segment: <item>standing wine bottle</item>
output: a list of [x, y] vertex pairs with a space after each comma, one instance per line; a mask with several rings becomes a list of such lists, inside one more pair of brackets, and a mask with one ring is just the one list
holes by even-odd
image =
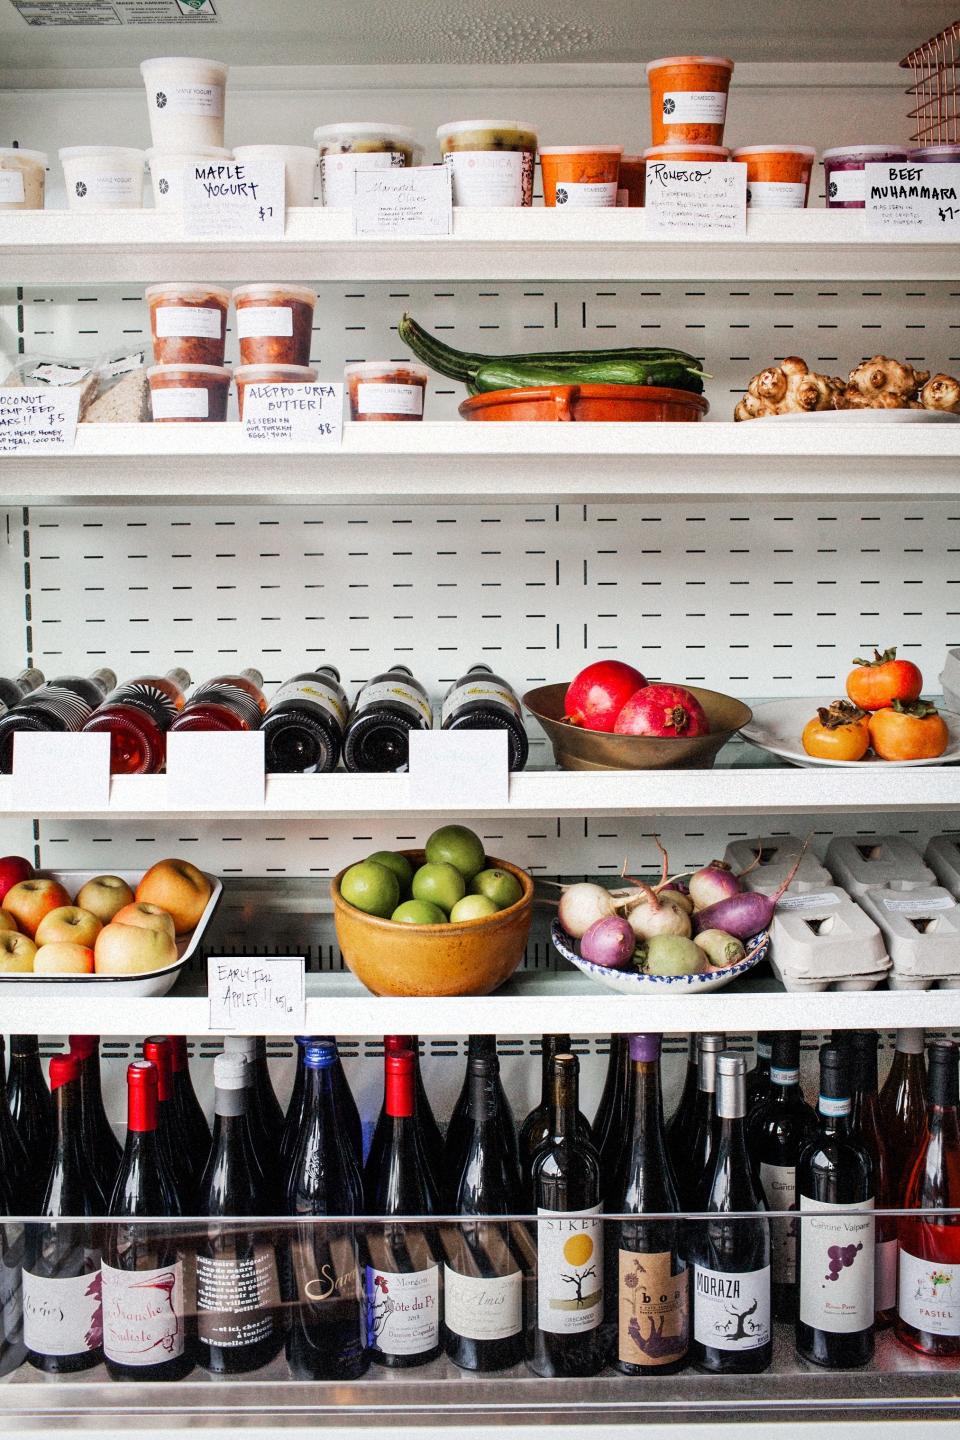
[[366, 1235], [365, 1289], [368, 1343], [374, 1362], [390, 1368], [406, 1368], [423, 1365], [440, 1354], [441, 1289], [439, 1259], [440, 1249], [436, 1226], [428, 1220], [440, 1211], [440, 1195], [425, 1159], [416, 1120], [416, 1096], [413, 1053], [408, 1051], [385, 1054], [385, 1110], [388, 1128], [382, 1160], [365, 1182], [366, 1210], [371, 1217], [424, 1217], [421, 1222], [369, 1224]]
[[[483, 1372], [502, 1370], [520, 1362], [524, 1354], [523, 1311], [523, 1264], [518, 1227], [485, 1219], [448, 1226], [445, 1235], [446, 1261], [444, 1269], [444, 1342], [447, 1355], [462, 1369]], [[469, 1107], [471, 1134], [464, 1166], [456, 1191], [455, 1214], [465, 1217], [518, 1214], [520, 1207], [520, 1182], [515, 1156], [505, 1143], [498, 1111], [499, 1064], [495, 1055], [474, 1057], [468, 1061], [470, 1090]]]
[[144, 1218], [168, 1216], [170, 1195], [157, 1138], [157, 1069], [152, 1063], [141, 1061], [128, 1066], [128, 1126], [123, 1158], [108, 1213], [119, 1221], [106, 1226], [102, 1268], [103, 1338], [105, 1363], [112, 1378], [131, 1380], [177, 1380], [193, 1369], [193, 1357], [186, 1340], [183, 1262], [175, 1236], [158, 1221]]
[[887, 1147], [891, 1170], [901, 1184], [905, 1181], [926, 1131], [927, 1113], [927, 1079], [924, 1046], [924, 1029], [901, 1029], [896, 1032], [894, 1059], [879, 1095], [880, 1116]]
[[181, 1035], [169, 1036], [172, 1068], [172, 1089], [173, 1107], [179, 1131], [189, 1149], [193, 1169], [198, 1177], [202, 1174], [209, 1154], [211, 1139], [210, 1127], [194, 1090], [190, 1075], [186, 1038]]
[[598, 1373], [604, 1363], [601, 1328], [604, 1312], [604, 1263], [602, 1206], [600, 1196], [600, 1162], [594, 1147], [579, 1136], [577, 1124], [579, 1064], [575, 1056], [557, 1054], [552, 1063], [550, 1137], [535, 1157], [532, 1180], [537, 1216], [537, 1273], [535, 1313], [528, 1329], [528, 1364], [539, 1376], [589, 1376]]
[[42, 1069], [37, 1036], [10, 1034], [10, 1061], [7, 1082], [7, 1101], [11, 1115], [24, 1146], [34, 1174], [34, 1193], [38, 1199], [46, 1187], [55, 1139], [55, 1127], [53, 1103]]
[[11, 774], [13, 769], [15, 735], [26, 731], [56, 733], [80, 731], [94, 710], [118, 681], [112, 669], [97, 669], [89, 677], [61, 676], [45, 683], [0, 718], [0, 773]]
[[601, 1196], [606, 1192], [607, 1178], [612, 1176], [624, 1142], [629, 1109], [632, 1072], [629, 1049], [629, 1039], [625, 1033], [610, 1036], [610, 1051], [603, 1092], [591, 1125], [592, 1141], [600, 1164]]
[[[890, 1167], [886, 1139], [880, 1118], [877, 1085], [877, 1058], [878, 1036], [873, 1030], [850, 1032], [851, 1106], [849, 1136], [867, 1150], [873, 1166], [875, 1203], [880, 1212], [897, 1208], [900, 1197]], [[876, 1218], [875, 1268], [875, 1322], [878, 1330], [892, 1324], [896, 1311], [898, 1256], [897, 1221], [895, 1217], [881, 1213]]]
[[[81, 1061], [73, 1056], [54, 1056], [50, 1062], [50, 1078], [55, 1108], [55, 1145], [50, 1177], [37, 1213], [53, 1223], [29, 1225], [26, 1230], [23, 1275], [24, 1341], [30, 1363], [44, 1372], [63, 1374], [91, 1368], [103, 1359], [101, 1288], [101, 1229], [90, 1217], [104, 1216], [107, 1204], [84, 1150], [81, 1116]], [[68, 1216], [80, 1223], [64, 1224], [58, 1217]]]
[[719, 1128], [716, 1109], [717, 1057], [725, 1050], [726, 1036], [720, 1033], [706, 1033], [697, 1036], [698, 1060], [698, 1089], [692, 1134], [686, 1155], [678, 1159], [675, 1171], [681, 1204], [685, 1210], [702, 1209], [711, 1175]]
[[402, 772], [408, 769], [409, 735], [412, 730], [429, 730], [433, 728], [433, 713], [427, 693], [407, 666], [395, 663], [391, 669], [375, 676], [358, 692], [349, 716], [343, 747], [344, 764], [348, 771], [374, 773]]
[[769, 1090], [769, 1074], [774, 1032], [758, 1032], [755, 1050], [756, 1062], [753, 1068], [748, 1072], [746, 1092], [747, 1096], [748, 1118], [755, 1107], [767, 1098]]
[[690, 1241], [693, 1260], [693, 1340], [690, 1353], [697, 1367], [711, 1374], [758, 1374], [767, 1368], [772, 1360], [770, 1237], [765, 1200], [754, 1176], [746, 1145], [746, 1062], [743, 1056], [724, 1052], [717, 1060], [717, 1099], [718, 1135], [704, 1206], [709, 1218], [697, 1224]]
[[[468, 1039], [468, 1057], [462, 1086], [449, 1121], [444, 1139], [444, 1172], [453, 1191], [451, 1199], [455, 1201], [457, 1185], [462, 1174], [473, 1130], [470, 1112], [470, 1060], [484, 1058], [497, 1058], [496, 1037], [491, 1035], [471, 1035]], [[519, 1175], [519, 1157], [516, 1127], [502, 1083], [498, 1063], [496, 1074], [497, 1111], [504, 1147], [511, 1154]]]
[[173, 668], [164, 675], [143, 675], [112, 690], [82, 728], [85, 733], [106, 733], [110, 735], [110, 769], [113, 774], [157, 774], [166, 762], [166, 733], [185, 705], [184, 691], [191, 684], [188, 672], [181, 668]]
[[300, 673], [282, 684], [273, 695], [264, 716], [261, 727], [265, 735], [265, 768], [268, 773], [325, 773], [335, 770], [340, 757], [348, 714], [348, 702], [340, 683], [340, 674], [334, 666], [324, 665], [311, 672]]
[[38, 669], [29, 666], [14, 677], [0, 677], [0, 716], [20, 703], [26, 696], [34, 691], [44, 683], [43, 673]]
[[901, 1202], [903, 1208], [910, 1211], [944, 1212], [901, 1215], [899, 1219], [899, 1281], [895, 1332], [900, 1342], [923, 1355], [941, 1358], [960, 1356], [960, 1216], [960, 1118], [958, 1114], [958, 1049], [952, 1042], [934, 1042], [929, 1049], [929, 1097], [925, 1135], [907, 1179]]
[[103, 1105], [98, 1036], [69, 1035], [70, 1055], [77, 1059], [80, 1067], [79, 1090], [80, 1125], [83, 1150], [106, 1202], [112, 1194], [123, 1152], [106, 1115]]
[[278, 1163], [284, 1123], [284, 1115], [271, 1082], [265, 1037], [228, 1036], [225, 1040], [225, 1052], [242, 1054], [248, 1060], [254, 1093], [248, 1115], [248, 1122], [258, 1160], [268, 1177], [274, 1173]]
[[523, 721], [521, 705], [512, 688], [488, 666], [482, 663], [474, 665], [450, 686], [443, 698], [441, 709], [441, 725], [442, 729], [506, 730], [508, 738], [508, 764], [511, 771], [523, 770], [529, 756], [529, 742]]
[[[13, 1182], [10, 1170], [5, 1162], [9, 1153], [6, 1142], [10, 1138], [0, 1133], [0, 1377], [11, 1373], [22, 1365], [26, 1357], [23, 1332], [22, 1265], [24, 1259], [25, 1239], [23, 1225], [6, 1217], [19, 1216], [36, 1208], [36, 1200], [32, 1198], [28, 1207], [22, 1203], [22, 1192]], [[19, 1145], [19, 1140], [10, 1120], [10, 1133]], [[0, 1048], [0, 1074], [2, 1070], [3, 1052]]]
[[675, 1173], [680, 1166], [688, 1162], [692, 1146], [697, 1114], [697, 1100], [699, 1089], [699, 1065], [698, 1036], [691, 1033], [688, 1037], [687, 1059], [683, 1085], [678, 1104], [666, 1127], [667, 1145]]
[[798, 1245], [799, 1309], [796, 1330], [797, 1351], [803, 1358], [832, 1369], [854, 1368], [870, 1362], [874, 1347], [874, 1178], [871, 1158], [862, 1144], [850, 1136], [851, 1086], [846, 1051], [826, 1045], [820, 1050], [819, 1124], [817, 1134], [806, 1144], [796, 1172], [800, 1211]]
[[[294, 1378], [350, 1381], [367, 1370], [366, 1326], [357, 1229], [352, 1223], [313, 1223], [292, 1228], [284, 1277], [284, 1297], [291, 1315], [285, 1353]], [[353, 1216], [359, 1211], [355, 1161], [345, 1137], [333, 1077], [337, 1056], [333, 1043], [310, 1039], [303, 1048], [304, 1100], [301, 1124], [291, 1154], [284, 1209], [294, 1217]]]
[[268, 704], [262, 690], [263, 677], [260, 671], [252, 667], [235, 674], [221, 675], [195, 686], [186, 701], [184, 708], [170, 726], [170, 732], [247, 731], [259, 729]]
[[184, 1137], [181, 1133], [173, 1103], [171, 1046], [167, 1036], [148, 1037], [143, 1043], [143, 1058], [156, 1066], [158, 1091], [157, 1100], [157, 1137], [165, 1174], [175, 1198], [170, 1213], [182, 1215], [196, 1214], [197, 1183], [200, 1175], [194, 1173]]
[[[796, 1032], [777, 1032], [773, 1039], [769, 1076], [770, 1088], [768, 1098], [759, 1104], [748, 1120], [748, 1149], [768, 1206], [773, 1212], [795, 1211], [797, 1207], [796, 1169], [802, 1150], [818, 1126], [815, 1113], [804, 1101], [800, 1087], [800, 1035]], [[797, 1312], [797, 1224], [795, 1220], [771, 1218], [771, 1287], [773, 1318], [793, 1322]]]
[[[414, 1058], [414, 1084], [416, 1097], [415, 1122], [419, 1137], [419, 1142], [433, 1187], [442, 1195], [444, 1191], [443, 1178], [445, 1174], [444, 1142], [427, 1097], [420, 1066], [418, 1036], [384, 1036], [384, 1056], [409, 1051]], [[366, 1196], [383, 1162], [391, 1127], [386, 1107], [386, 1084], [385, 1080], [384, 1097], [363, 1171], [364, 1191]]]
[[262, 1217], [269, 1213], [268, 1194], [251, 1148], [245, 1114], [252, 1092], [246, 1073], [248, 1063], [242, 1055], [223, 1053], [214, 1060], [215, 1106], [214, 1134], [209, 1159], [198, 1184], [198, 1214], [225, 1222], [208, 1225], [197, 1241], [196, 1262], [198, 1361], [204, 1368], [218, 1374], [245, 1373], [265, 1365], [279, 1350], [284, 1340], [276, 1247], [266, 1229], [230, 1223], [241, 1217]]
[[10, 1207], [6, 1213], [23, 1215], [32, 1213], [39, 1203], [46, 1186], [49, 1168], [37, 1166], [36, 1157], [29, 1156], [9, 1108], [5, 1056], [5, 1042], [0, 1034], [0, 1173], [8, 1188]]
[[[532, 1165], [537, 1152], [550, 1135], [552, 1076], [553, 1057], [558, 1053], [572, 1053], [570, 1036], [566, 1034], [541, 1036], [541, 1094], [539, 1103], [529, 1112], [521, 1127], [518, 1141], [520, 1160], [521, 1178], [525, 1202], [532, 1204]], [[578, 1127], [582, 1138], [592, 1143], [591, 1128], [585, 1116], [578, 1111]]]
[[283, 1122], [279, 1160], [284, 1186], [289, 1175], [290, 1160], [304, 1122], [307, 1095], [305, 1058], [307, 1046], [321, 1043], [332, 1046], [335, 1057], [332, 1067], [332, 1084], [340, 1121], [345, 1129], [359, 1184], [363, 1162], [363, 1143], [362, 1124], [357, 1106], [345, 1074], [335, 1037], [327, 1036], [295, 1036], [297, 1052], [293, 1085]]

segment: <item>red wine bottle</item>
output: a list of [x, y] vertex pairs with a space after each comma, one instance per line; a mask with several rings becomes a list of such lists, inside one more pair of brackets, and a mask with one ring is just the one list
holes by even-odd
[[194, 1090], [190, 1075], [186, 1038], [180, 1035], [169, 1036], [172, 1067], [172, 1101], [178, 1129], [189, 1150], [192, 1168], [198, 1177], [203, 1171], [210, 1151], [211, 1133], [204, 1112]]
[[716, 1107], [717, 1057], [725, 1050], [726, 1036], [720, 1033], [706, 1033], [697, 1036], [698, 1060], [698, 1089], [692, 1134], [686, 1156], [678, 1162], [676, 1174], [681, 1204], [687, 1210], [703, 1209], [705, 1202], [719, 1130]]
[[923, 1029], [897, 1030], [893, 1062], [879, 1095], [880, 1114], [891, 1170], [902, 1185], [909, 1173], [927, 1129], [927, 1082]]
[[11, 1114], [34, 1170], [37, 1198], [43, 1192], [48, 1176], [55, 1138], [53, 1102], [42, 1070], [37, 1036], [10, 1034], [10, 1062], [7, 1083], [7, 1100]]
[[[899, 1196], [890, 1165], [886, 1140], [880, 1116], [877, 1086], [877, 1058], [878, 1036], [874, 1031], [850, 1031], [851, 1098], [850, 1135], [868, 1151], [873, 1166], [875, 1203], [880, 1212], [898, 1208]], [[897, 1219], [881, 1212], [876, 1219], [875, 1268], [875, 1325], [879, 1329], [888, 1327], [893, 1321], [896, 1311], [898, 1256]]]
[[924, 1355], [942, 1358], [960, 1356], [960, 1200], [960, 1120], [958, 1116], [958, 1049], [952, 1042], [936, 1042], [929, 1047], [929, 1097], [925, 1134], [906, 1183], [901, 1202], [903, 1209], [931, 1212], [899, 1217], [899, 1283], [895, 1334], [903, 1344]]
[[0, 1173], [7, 1188], [9, 1204], [6, 1214], [26, 1215], [34, 1212], [44, 1192], [48, 1175], [48, 1166], [38, 1167], [35, 1158], [29, 1156], [9, 1108], [5, 1059], [5, 1042], [0, 1034]]
[[724, 1052], [717, 1058], [717, 1100], [718, 1135], [703, 1207], [709, 1218], [694, 1223], [690, 1249], [693, 1260], [693, 1336], [690, 1355], [699, 1369], [714, 1374], [757, 1374], [768, 1368], [772, 1358], [770, 1236], [765, 1200], [750, 1163], [746, 1139], [746, 1058]]
[[424, 1217], [420, 1224], [401, 1221], [369, 1224], [366, 1235], [365, 1291], [368, 1342], [374, 1362], [390, 1368], [406, 1368], [423, 1365], [440, 1354], [441, 1285], [438, 1258], [441, 1252], [436, 1228], [428, 1219], [440, 1211], [440, 1195], [426, 1160], [416, 1120], [415, 1056], [409, 1050], [385, 1054], [385, 1107], [387, 1134], [382, 1158], [374, 1173], [364, 1176], [367, 1214], [378, 1217]]
[[534, 1159], [532, 1181], [538, 1219], [535, 1312], [529, 1331], [528, 1365], [542, 1377], [596, 1375], [605, 1363], [601, 1329], [604, 1312], [604, 1250], [599, 1158], [592, 1144], [582, 1139], [577, 1128], [579, 1063], [574, 1055], [555, 1055], [551, 1075], [551, 1135]]
[[[38, 1213], [53, 1222], [26, 1226], [23, 1272], [23, 1324], [27, 1358], [37, 1369], [62, 1375], [90, 1368], [102, 1360], [101, 1250], [102, 1228], [91, 1219], [105, 1214], [106, 1200], [85, 1154], [81, 1108], [81, 1061], [74, 1056], [54, 1056], [50, 1062], [50, 1081], [55, 1107], [55, 1147], [49, 1180]], [[86, 1222], [63, 1224], [59, 1217], [87, 1217]]]
[[106, 1202], [112, 1193], [123, 1152], [106, 1115], [102, 1095], [98, 1036], [69, 1035], [70, 1055], [78, 1060], [80, 1066], [79, 1087], [80, 1122], [83, 1149]]
[[172, 1063], [170, 1040], [164, 1036], [148, 1037], [143, 1043], [143, 1057], [156, 1067], [158, 1080], [157, 1119], [158, 1143], [163, 1162], [163, 1169], [173, 1195], [170, 1213], [181, 1215], [196, 1214], [196, 1195], [199, 1176], [194, 1172], [184, 1136], [180, 1132], [172, 1096]]
[[696, 1122], [699, 1075], [698, 1038], [696, 1034], [689, 1034], [687, 1060], [683, 1084], [679, 1102], [666, 1127], [666, 1136], [668, 1149], [675, 1173], [689, 1161]]
[[755, 1050], [756, 1063], [747, 1076], [747, 1095], [748, 1117], [755, 1107], [766, 1098], [769, 1090], [769, 1074], [774, 1032], [758, 1032]]
[[0, 716], [20, 703], [26, 695], [31, 693], [44, 683], [44, 674], [39, 670], [31, 667], [22, 671], [14, 677], [0, 677]]
[[158, 1069], [150, 1062], [140, 1061], [128, 1066], [128, 1124], [125, 1148], [108, 1214], [119, 1222], [106, 1226], [102, 1268], [103, 1329], [104, 1358], [108, 1372], [115, 1379], [146, 1381], [180, 1379], [193, 1368], [192, 1350], [187, 1341], [184, 1295], [184, 1264], [176, 1236], [154, 1217], [171, 1215], [169, 1187], [157, 1138]]
[[266, 1229], [232, 1223], [240, 1217], [261, 1217], [269, 1213], [269, 1196], [252, 1150], [245, 1115], [253, 1091], [248, 1083], [246, 1058], [225, 1052], [214, 1061], [215, 1121], [210, 1155], [198, 1185], [198, 1213], [213, 1220], [199, 1236], [196, 1251], [197, 1341], [199, 1364], [216, 1374], [246, 1373], [267, 1363], [280, 1350], [284, 1339], [276, 1245]]
[[[817, 1127], [816, 1113], [804, 1101], [800, 1087], [800, 1035], [796, 1032], [777, 1032], [773, 1038], [769, 1075], [770, 1087], [767, 1098], [758, 1105], [749, 1117], [747, 1131], [749, 1153], [770, 1211], [780, 1212], [797, 1210], [796, 1169], [801, 1152]], [[771, 1289], [773, 1318], [793, 1322], [797, 1314], [796, 1220], [771, 1218]]]
[[[527, 1115], [521, 1127], [518, 1141], [520, 1160], [521, 1178], [524, 1189], [524, 1203], [532, 1205], [532, 1169], [533, 1161], [542, 1144], [549, 1138], [551, 1109], [552, 1063], [556, 1053], [573, 1053], [569, 1034], [541, 1036], [541, 1097], [539, 1102]], [[593, 1142], [590, 1124], [582, 1112], [578, 1112], [578, 1127], [583, 1139]]]
[[[496, 1037], [492, 1035], [471, 1035], [468, 1039], [468, 1060], [462, 1086], [449, 1121], [444, 1139], [444, 1170], [448, 1183], [452, 1188], [451, 1203], [456, 1201], [456, 1191], [464, 1166], [473, 1130], [469, 1107], [470, 1085], [470, 1061], [476, 1058], [497, 1058]], [[519, 1175], [519, 1153], [516, 1127], [502, 1083], [498, 1062], [496, 1073], [496, 1091], [498, 1120], [505, 1149], [512, 1155], [514, 1164]]]
[[504, 729], [508, 738], [508, 764], [511, 771], [523, 770], [529, 756], [529, 741], [523, 721], [522, 707], [512, 688], [486, 664], [477, 663], [451, 684], [443, 698], [441, 709], [441, 727], [445, 730], [456, 729], [487, 730]]
[[623, 1145], [629, 1110], [632, 1071], [629, 1050], [629, 1040], [625, 1033], [610, 1036], [610, 1050], [603, 1092], [591, 1125], [592, 1142], [600, 1164], [601, 1182], [601, 1194], [605, 1192], [607, 1176], [612, 1176], [616, 1162]]
[[[22, 1267], [24, 1256], [24, 1228], [21, 1224], [4, 1219], [0, 1225], [0, 1377], [10, 1374], [24, 1363], [26, 1356], [23, 1334]], [[24, 1213], [25, 1207], [20, 1203], [10, 1182], [9, 1172], [4, 1163], [5, 1157], [4, 1142], [0, 1136], [0, 1217], [16, 1216]], [[19, 1145], [19, 1140], [10, 1120], [10, 1130]], [[2, 1053], [0, 1049], [0, 1074], [3, 1074]]]
[[851, 1088], [847, 1051], [825, 1045], [820, 1052], [819, 1122], [817, 1134], [806, 1144], [796, 1171], [800, 1212], [798, 1243], [799, 1302], [796, 1336], [797, 1351], [803, 1358], [831, 1369], [854, 1368], [869, 1363], [874, 1351], [874, 1274], [875, 1264], [874, 1177], [872, 1161], [866, 1148], [850, 1134]]
[[409, 735], [412, 730], [431, 730], [433, 726], [433, 711], [426, 691], [407, 666], [395, 663], [389, 671], [376, 675], [359, 690], [351, 709], [343, 744], [344, 765], [348, 771], [374, 773], [406, 772], [409, 765]]
[[[445, 1173], [444, 1142], [431, 1108], [422, 1077], [419, 1054], [418, 1036], [384, 1036], [384, 1056], [410, 1051], [414, 1058], [414, 1084], [416, 1096], [415, 1119], [425, 1163], [429, 1170], [432, 1184], [439, 1194], [444, 1194], [443, 1178]], [[382, 1165], [391, 1128], [386, 1108], [386, 1085], [384, 1097], [363, 1172], [364, 1194], [369, 1194], [369, 1187]]]
[[311, 672], [300, 673], [282, 684], [274, 694], [264, 715], [262, 726], [265, 736], [265, 768], [268, 773], [325, 773], [335, 770], [340, 756], [349, 707], [336, 667], [324, 665]]
[[[352, 1380], [363, 1374], [368, 1364], [363, 1290], [356, 1225], [337, 1222], [290, 1227], [282, 1290], [290, 1318], [285, 1351], [293, 1377], [300, 1379]], [[361, 1212], [356, 1161], [346, 1138], [334, 1078], [338, 1052], [332, 1042], [305, 1037], [302, 1053], [304, 1070], [302, 1119], [291, 1152], [284, 1210], [295, 1217], [352, 1216]]]
[[284, 1114], [274, 1091], [270, 1077], [265, 1038], [261, 1036], [253, 1037], [229, 1036], [225, 1038], [225, 1052], [243, 1054], [251, 1067], [253, 1095], [247, 1117], [256, 1155], [268, 1179], [277, 1174], [284, 1121]]
[[[462, 1369], [479, 1372], [503, 1370], [522, 1361], [524, 1353], [523, 1302], [525, 1245], [521, 1226], [481, 1219], [465, 1218], [447, 1230], [444, 1275], [444, 1343], [447, 1355]], [[456, 1188], [454, 1212], [462, 1218], [517, 1214], [521, 1208], [519, 1171], [512, 1150], [505, 1143], [498, 1108], [499, 1062], [494, 1054], [469, 1059], [470, 1109], [471, 1134], [463, 1170]]]
[[664, 1138], [660, 1078], [660, 1034], [641, 1034], [629, 1036], [632, 1077], [629, 1114], [620, 1161], [604, 1200], [607, 1212], [636, 1218], [605, 1222], [605, 1340], [609, 1363], [622, 1373], [637, 1376], [672, 1374], [684, 1367], [689, 1343], [689, 1279], [683, 1251], [683, 1230], [675, 1181]]

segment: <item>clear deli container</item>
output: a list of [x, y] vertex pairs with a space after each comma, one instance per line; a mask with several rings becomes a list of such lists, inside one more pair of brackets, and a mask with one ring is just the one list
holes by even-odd
[[611, 208], [616, 206], [622, 146], [594, 145], [542, 147], [540, 153], [544, 203], [547, 207], [588, 208]]
[[67, 198], [68, 209], [87, 212], [119, 209], [140, 209], [143, 205], [143, 191], [145, 152], [137, 149], [109, 146], [72, 146], [60, 149], [58, 153], [63, 169]]
[[228, 67], [220, 62], [194, 57], [162, 57], [142, 61], [140, 68], [146, 90], [152, 143], [154, 147], [190, 151], [199, 146], [223, 147], [225, 94]]
[[222, 366], [224, 361], [226, 320], [230, 299], [229, 291], [220, 287], [198, 284], [181, 284], [172, 282], [148, 287], [144, 294], [148, 304], [155, 361], [159, 364], [181, 364], [185, 363]]
[[276, 283], [258, 283], [238, 287], [233, 292], [241, 365], [278, 364], [305, 366], [309, 362], [316, 295], [314, 291], [305, 287]]
[[817, 153], [812, 147], [793, 144], [757, 145], [735, 148], [730, 156], [733, 161], [745, 163], [747, 167], [747, 207], [754, 209], [803, 209], [807, 205], [811, 172]]
[[344, 372], [351, 421], [418, 421], [423, 419], [425, 392], [429, 376], [425, 368], [412, 363], [384, 361], [365, 361], [346, 365]]
[[642, 208], [644, 204], [645, 194], [646, 163], [642, 155], [625, 155], [621, 155], [618, 179], [617, 205], [621, 207], [632, 208]]
[[285, 167], [285, 202], [287, 207], [312, 207], [315, 200], [318, 156], [315, 147], [292, 145], [255, 144], [235, 148], [233, 153], [235, 160], [242, 163], [260, 160], [282, 162]]
[[960, 163], [960, 142], [952, 143], [937, 143], [910, 149], [908, 153], [909, 162], [924, 163]]
[[440, 126], [437, 131], [444, 163], [451, 177], [453, 202], [455, 206], [505, 208], [532, 205], [534, 169], [538, 142], [534, 127], [521, 122], [480, 119], [454, 122]]
[[45, 175], [49, 162], [47, 153], [17, 148], [0, 147], [0, 211], [44, 209]]
[[684, 55], [657, 59], [647, 64], [646, 71], [650, 96], [652, 142], [654, 146], [672, 142], [722, 145], [729, 86], [735, 63], [727, 57]]
[[152, 413], [154, 422], [223, 422], [226, 418], [231, 372], [230, 367], [202, 364], [158, 364], [148, 368], [147, 375], [150, 384]]
[[416, 142], [414, 131], [408, 127], [375, 122], [344, 122], [317, 127], [313, 133], [319, 159], [321, 204], [328, 207], [352, 207], [355, 191], [355, 175], [357, 171], [412, 167], [422, 162], [422, 149]]
[[222, 147], [204, 146], [187, 151], [153, 148], [146, 150], [146, 161], [150, 171], [155, 209], [180, 211], [183, 197], [183, 175], [185, 167], [230, 162], [233, 158], [233, 152]]
[[826, 204], [828, 208], [865, 208], [865, 164], [905, 161], [909, 158], [909, 151], [903, 146], [869, 144], [835, 147], [823, 151], [821, 158], [825, 173], [826, 191]]
[[238, 406], [240, 418], [243, 418], [245, 391], [248, 384], [260, 385], [277, 384], [315, 384], [318, 377], [318, 370], [312, 366], [277, 363], [239, 365], [234, 372], [237, 388]]

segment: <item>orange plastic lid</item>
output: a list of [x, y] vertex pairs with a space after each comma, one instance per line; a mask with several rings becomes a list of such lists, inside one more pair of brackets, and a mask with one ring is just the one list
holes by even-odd
[[725, 57], [698, 55], [682, 55], [662, 58], [647, 63], [646, 68], [647, 76], [655, 69], [671, 66], [707, 65], [726, 68], [731, 74], [736, 66], [733, 61]]

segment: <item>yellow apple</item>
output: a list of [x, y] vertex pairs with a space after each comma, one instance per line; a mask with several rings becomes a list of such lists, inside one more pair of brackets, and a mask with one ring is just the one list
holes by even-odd
[[172, 939], [176, 938], [173, 918], [164, 908], [145, 902], [140, 902], [125, 906], [114, 916], [113, 923], [162, 931]]
[[77, 906], [64, 906], [50, 912], [44, 916], [37, 928], [34, 938], [39, 947], [52, 943], [71, 943], [85, 947], [92, 947], [102, 927], [100, 920], [90, 912]]
[[14, 918], [9, 912], [0, 907], [0, 932], [16, 932], [18, 927]]
[[187, 934], [196, 927], [210, 898], [212, 887], [204, 874], [187, 860], [167, 859], [157, 863], [146, 872], [137, 888], [136, 899], [160, 906], [172, 915], [177, 935]]
[[33, 971], [33, 963], [37, 948], [31, 939], [15, 931], [2, 931], [0, 935], [0, 973], [29, 972]]
[[87, 881], [78, 893], [75, 900], [76, 905], [89, 911], [99, 919], [102, 925], [109, 923], [120, 909], [133, 902], [134, 896], [130, 886], [119, 877], [112, 875], [101, 875]]
[[32, 938], [40, 922], [46, 914], [55, 909], [71, 905], [70, 897], [64, 888], [56, 881], [42, 876], [17, 883], [4, 896], [3, 907], [14, 919], [22, 931]]
[[166, 968], [177, 960], [177, 949], [173, 937], [165, 930], [149, 928], [143, 925], [124, 924], [115, 920], [102, 929], [96, 940], [95, 951], [96, 974], [128, 974], [145, 973]]
[[33, 965], [34, 973], [51, 975], [56, 974], [85, 974], [94, 972], [94, 952], [90, 947], [68, 941], [43, 944], [37, 949]]

